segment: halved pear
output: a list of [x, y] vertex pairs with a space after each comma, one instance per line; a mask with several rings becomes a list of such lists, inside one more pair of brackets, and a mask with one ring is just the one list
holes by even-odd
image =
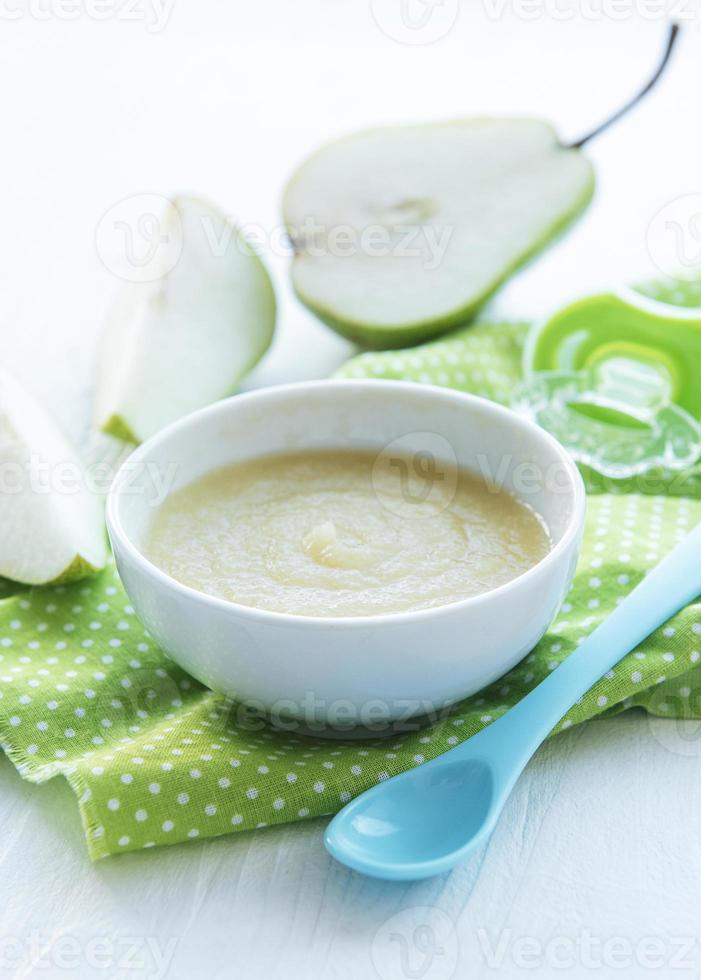
[[85, 471], [76, 452], [50, 417], [14, 378], [2, 371], [0, 377], [0, 577], [32, 585], [73, 581], [102, 568], [106, 560], [106, 538], [100, 497], [89, 487]]
[[182, 249], [177, 263], [149, 282], [124, 282], [107, 317], [100, 350], [96, 406], [97, 425], [104, 431], [128, 441], [139, 442], [181, 416], [232, 393], [239, 381], [259, 360], [270, 345], [274, 331], [276, 307], [274, 291], [265, 266], [230, 220], [217, 207], [191, 197], [177, 196], [162, 217], [159, 231], [165, 240], [181, 235]]
[[595, 185], [591, 166], [581, 148], [624, 117], [654, 88], [668, 66], [680, 26], [670, 23], [660, 61], [651, 77], [627, 103], [577, 141], [564, 146], [551, 126], [542, 120], [473, 118], [459, 121], [368, 130], [331, 143], [309, 158], [291, 178], [284, 197], [284, 214], [295, 250], [292, 281], [301, 300], [338, 332], [371, 347], [398, 347], [419, 342], [470, 319], [501, 282], [527, 258], [542, 248], [586, 206]]
[[516, 267], [546, 244], [584, 208], [593, 193], [594, 181], [592, 166], [580, 150], [563, 146], [551, 126], [541, 120], [473, 118], [455, 122], [391, 127], [360, 132], [327, 145], [304, 162], [289, 181], [284, 198], [284, 214], [295, 249], [292, 274], [295, 290], [304, 303], [339, 333], [370, 347], [398, 347], [419, 342], [468, 320]]

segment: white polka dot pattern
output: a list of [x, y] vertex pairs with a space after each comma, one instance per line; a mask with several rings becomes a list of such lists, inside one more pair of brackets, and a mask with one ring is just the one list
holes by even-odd
[[[701, 483], [699, 476], [673, 483], [661, 475], [654, 486], [668, 496], [635, 495], [627, 485], [595, 486], [589, 478], [589, 490], [611, 490], [590, 497], [582, 556], [572, 590], [546, 637], [514, 670], [487, 689], [457, 705], [448, 717], [420, 731], [364, 742], [335, 742], [269, 730], [226, 700], [205, 689], [168, 660], [143, 631], [111, 566], [91, 580], [68, 586], [22, 591], [0, 580], [0, 736], [4, 749], [25, 778], [38, 782], [62, 773], [76, 791], [91, 858], [329, 814], [374, 783], [437, 756], [494, 721], [549, 674], [701, 516]], [[660, 716], [701, 717], [701, 613], [701, 603], [686, 608], [599, 681], [559, 722], [556, 732], [600, 714], [638, 705]], [[420, 348], [398, 352], [362, 354], [343, 368], [341, 376], [407, 379], [450, 386], [506, 402], [519, 378], [526, 324], [477, 324]]]
[[[503, 679], [456, 707], [449, 717], [417, 732], [365, 742], [334, 742], [245, 725], [246, 716], [224, 699], [212, 694], [168, 661], [145, 634], [124, 595], [113, 567], [86, 582], [64, 587], [27, 591], [0, 601], [0, 733], [5, 749], [24, 777], [39, 782], [61, 772], [76, 791], [92, 857], [331, 813], [372, 784], [441, 753], [499, 717], [566, 657], [655, 562], [701, 517], [701, 502], [678, 498], [604, 495], [590, 498], [587, 530], [578, 573], [560, 615], [540, 645]], [[701, 604], [689, 606], [605, 676], [558, 724], [560, 730], [604, 712], [638, 704], [662, 715], [701, 716], [701, 685], [694, 683], [701, 649]], [[121, 647], [111, 645], [117, 629], [124, 640]], [[99, 609], [101, 630], [90, 629]]]

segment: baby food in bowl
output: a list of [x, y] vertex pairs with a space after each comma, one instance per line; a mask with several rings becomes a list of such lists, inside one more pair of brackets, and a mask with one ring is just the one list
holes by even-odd
[[385, 734], [416, 719], [441, 717], [448, 706], [493, 682], [530, 651], [547, 629], [572, 580], [583, 524], [585, 494], [576, 466], [554, 438], [525, 418], [486, 400], [429, 386], [386, 381], [328, 381], [282, 386], [233, 397], [180, 420], [136, 449], [116, 478], [107, 501], [108, 527], [120, 575], [138, 616], [165, 652], [198, 680], [235, 701], [251, 705], [285, 727], [343, 736], [355, 728]]
[[181, 583], [219, 598], [264, 610], [307, 616], [366, 616], [426, 609], [474, 596], [512, 580], [542, 559], [549, 549], [548, 531], [533, 510], [509, 493], [455, 465], [427, 454], [417, 458], [394, 454], [336, 450], [266, 456], [215, 470], [172, 494], [154, 516], [144, 552], [151, 561]]

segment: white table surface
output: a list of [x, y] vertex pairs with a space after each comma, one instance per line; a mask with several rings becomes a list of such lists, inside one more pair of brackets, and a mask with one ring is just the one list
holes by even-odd
[[[0, 764], [0, 977], [105, 977], [385, 978], [644, 976], [700, 975], [698, 906], [701, 895], [701, 737], [697, 726], [628, 715], [575, 729], [544, 747], [525, 773], [489, 845], [453, 874], [413, 885], [382, 884], [362, 878], [331, 862], [321, 844], [323, 821], [128, 855], [89, 865], [73, 795], [61, 779], [40, 787], [23, 782], [5, 758]], [[378, 28], [368, 3], [355, 0], [272, 0], [256, 4], [233, 0], [175, 1], [164, 29], [150, 32], [154, 1], [102, 3], [103, 20], [85, 14], [69, 20], [59, 0], [23, 7], [0, 4], [0, 81], [4, 95], [0, 244], [0, 357], [51, 409], [76, 440], [88, 439], [94, 342], [115, 281], [95, 250], [95, 230], [101, 216], [124, 196], [198, 190], [271, 235], [279, 225], [278, 204], [286, 173], [317, 143], [352, 128], [385, 122], [490, 113], [543, 115], [554, 120], [565, 138], [576, 138], [633, 91], [657, 57], [664, 28], [655, 15], [611, 17], [550, 15], [556, 5], [544, 3], [528, 21], [512, 13], [490, 19], [498, 3], [444, 4], [435, 16], [457, 16], [453, 27], [433, 44], [401, 44]], [[590, 148], [600, 176], [596, 202], [574, 231], [503, 290], [496, 307], [512, 316], [538, 316], [571, 296], [651, 269], [644, 239], [649, 221], [669, 200], [700, 190], [699, 86], [700, 20], [689, 23], [667, 80], [641, 109]], [[325, 376], [353, 350], [296, 304], [286, 285], [286, 256], [272, 253], [270, 260], [281, 300], [278, 340], [248, 385]]]

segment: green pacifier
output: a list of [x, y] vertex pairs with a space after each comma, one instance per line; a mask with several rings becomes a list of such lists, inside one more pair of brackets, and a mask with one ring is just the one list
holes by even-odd
[[678, 471], [694, 464], [701, 456], [701, 308], [680, 307], [649, 298], [630, 288], [590, 297], [569, 305], [530, 333], [524, 356], [525, 381], [517, 393], [513, 406], [525, 412], [559, 439], [576, 459], [608, 477], [621, 478], [640, 474], [659, 467]]

